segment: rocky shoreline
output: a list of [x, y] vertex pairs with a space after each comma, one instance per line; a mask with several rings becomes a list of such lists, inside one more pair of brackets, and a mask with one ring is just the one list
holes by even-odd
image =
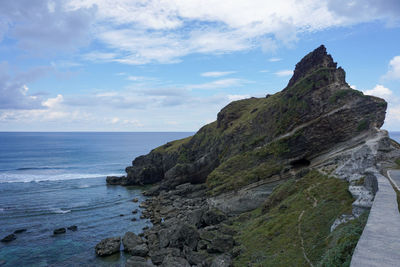
[[[231, 223], [228, 216], [222, 212], [209, 206], [206, 196], [206, 184], [199, 184], [195, 185], [188, 183], [177, 186], [175, 190], [155, 192], [156, 186], [143, 194], [151, 197], [139, 205], [143, 209], [142, 216], [151, 220], [153, 227], [146, 229], [138, 235], [127, 231], [122, 240], [124, 251], [132, 255], [127, 261], [126, 266], [152, 266], [159, 265], [167, 267], [186, 266], [232, 266], [232, 258], [239, 253], [235, 248], [236, 243], [234, 239], [235, 231], [228, 227]], [[113, 237], [101, 241], [96, 247], [96, 253], [100, 256], [107, 256], [120, 251], [121, 237]]]

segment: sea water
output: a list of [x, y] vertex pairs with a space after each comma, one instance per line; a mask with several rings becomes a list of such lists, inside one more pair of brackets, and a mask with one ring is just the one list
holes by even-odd
[[[17, 239], [8, 243], [0, 243], [0, 266], [123, 266], [126, 259], [124, 253], [105, 258], [95, 257], [94, 246], [102, 239], [113, 236], [122, 236], [127, 230], [137, 234], [142, 232], [143, 227], [152, 225], [149, 221], [140, 218], [139, 203], [144, 200], [139, 187], [108, 186], [105, 181], [107, 175], [123, 175], [125, 167], [131, 165], [131, 161], [137, 156], [148, 153], [151, 149], [170, 141], [186, 137], [194, 133], [4, 133], [0, 134], [0, 239], [18, 229], [27, 229], [27, 231], [16, 235]], [[78, 231], [67, 230], [66, 234], [53, 235], [53, 229], [77, 225]], [[140, 198], [138, 203], [131, 202], [133, 198]], [[131, 214], [134, 209], [139, 209], [138, 214]], [[131, 221], [134, 217], [138, 221]]]

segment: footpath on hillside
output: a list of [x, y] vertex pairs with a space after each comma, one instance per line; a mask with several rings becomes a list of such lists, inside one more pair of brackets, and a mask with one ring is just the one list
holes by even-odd
[[351, 263], [351, 267], [360, 267], [377, 266], [381, 267], [388, 266], [400, 266], [400, 215], [397, 202], [397, 195], [389, 180], [392, 180], [399, 188], [400, 182], [400, 171], [396, 170], [388, 170], [388, 178], [382, 175], [377, 175], [378, 189], [366, 226], [354, 252]]

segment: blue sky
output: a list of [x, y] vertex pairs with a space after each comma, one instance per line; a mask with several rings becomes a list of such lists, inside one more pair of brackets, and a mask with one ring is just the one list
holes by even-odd
[[184, 0], [133, 1], [129, 0], [67, 0], [63, 1], [29, 0], [2, 0], [0, 7], [0, 131], [196, 131], [203, 125], [216, 119], [217, 112], [230, 101], [253, 96], [260, 97], [277, 92], [285, 87], [297, 62], [306, 54], [323, 43], [336, 62], [346, 70], [348, 83], [364, 93], [384, 97], [389, 103], [384, 129], [400, 131], [400, 0], [312, 0], [294, 1], [244, 0], [240, 1]]

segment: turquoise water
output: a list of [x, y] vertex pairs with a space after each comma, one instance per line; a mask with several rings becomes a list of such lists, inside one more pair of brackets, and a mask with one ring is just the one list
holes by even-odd
[[[122, 235], [128, 230], [139, 234], [144, 227], [151, 225], [149, 221], [140, 219], [140, 211], [136, 215], [132, 213], [144, 199], [139, 188], [131, 187], [107, 186], [104, 179], [108, 175], [120, 175], [136, 156], [147, 153], [153, 148], [169, 141], [188, 136], [192, 133], [0, 133], [0, 239], [18, 229], [27, 229], [25, 233], [17, 234], [17, 239], [9, 243], [0, 243], [0, 266], [123, 266], [125, 255], [121, 254], [106, 258], [95, 257], [94, 247], [101, 239], [112, 236]], [[68, 231], [64, 234], [53, 236], [53, 229], [67, 226], [78, 225], [78, 231]], [[131, 202], [136, 196], [141, 200], [137, 203]], [[137, 217], [137, 221], [131, 220]]]

